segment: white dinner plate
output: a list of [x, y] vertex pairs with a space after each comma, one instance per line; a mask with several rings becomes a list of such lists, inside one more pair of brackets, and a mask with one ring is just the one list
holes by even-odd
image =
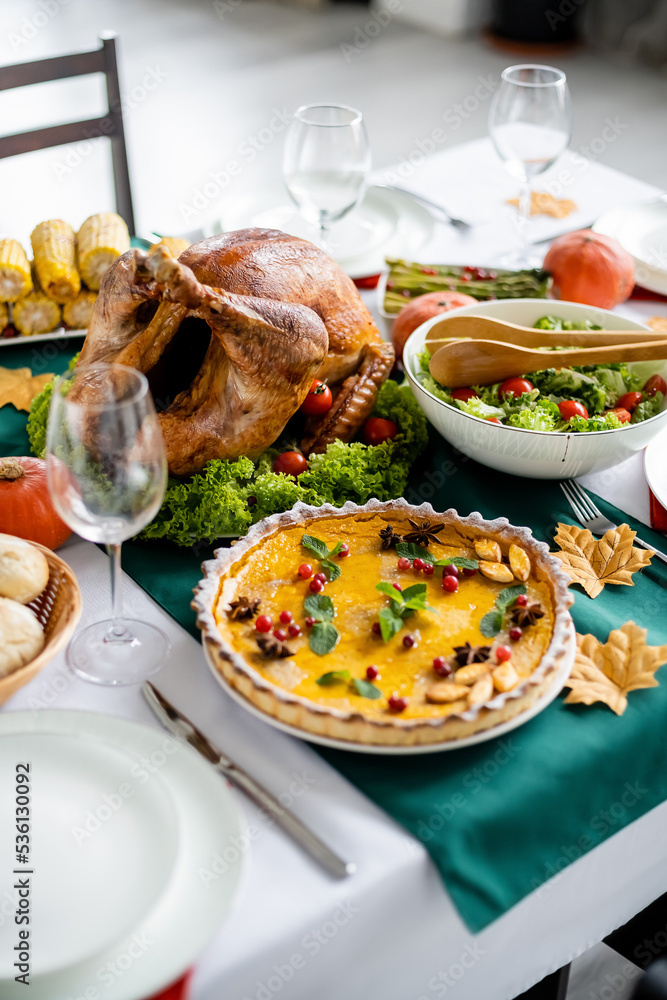
[[605, 213], [597, 220], [593, 227], [596, 232], [613, 237], [632, 255], [635, 261], [635, 277], [638, 284], [647, 289], [662, 294], [667, 294], [667, 200], [660, 200], [615, 209]]
[[24, 336], [18, 336], [10, 338], [3, 338], [0, 334], [0, 347], [7, 347], [15, 345], [20, 345], [25, 346], [29, 343], [31, 344], [40, 342], [61, 340], [73, 337], [85, 337], [87, 333], [86, 329], [78, 330], [67, 330], [61, 327], [49, 333], [41, 334], [36, 334], [28, 337]]
[[[361, 278], [377, 274], [385, 267], [385, 256], [404, 256], [412, 259], [433, 235], [435, 224], [429, 212], [408, 196], [371, 185], [360, 205], [346, 217], [332, 226], [330, 239], [333, 257], [351, 278]], [[240, 199], [221, 207], [224, 232], [249, 227], [276, 229], [315, 242], [319, 241], [319, 231], [302, 217], [290, 200], [283, 185], [276, 185], [244, 199]]]
[[576, 651], [576, 641], [573, 629], [568, 651], [549, 688], [529, 709], [514, 718], [491, 729], [480, 732], [466, 738], [434, 744], [410, 746], [392, 746], [373, 745], [315, 735], [285, 723], [263, 712], [232, 687], [217, 669], [206, 640], [203, 644], [206, 659], [213, 674], [227, 693], [240, 705], [250, 713], [278, 730], [308, 742], [336, 749], [374, 755], [417, 755], [461, 749], [497, 738], [523, 725], [542, 711], [558, 696], [571, 671]]
[[647, 481], [652, 492], [661, 505], [667, 509], [667, 462], [665, 458], [667, 451], [667, 429], [650, 442], [646, 448], [644, 456], [644, 468]]
[[[0, 841], [8, 852], [0, 871], [0, 994], [4, 1000], [26, 996], [24, 984], [15, 982], [15, 946], [19, 941], [14, 916], [19, 898], [16, 882], [29, 880], [30, 1000], [67, 1000], [95, 987], [103, 1000], [131, 1000], [150, 996], [178, 978], [200, 953], [228, 914], [238, 881], [243, 853], [242, 825], [234, 797], [224, 780], [194, 751], [161, 730], [116, 717], [80, 711], [38, 711], [0, 714]], [[16, 857], [16, 781], [26, 778], [21, 763], [29, 763], [30, 848], [26, 862]]]

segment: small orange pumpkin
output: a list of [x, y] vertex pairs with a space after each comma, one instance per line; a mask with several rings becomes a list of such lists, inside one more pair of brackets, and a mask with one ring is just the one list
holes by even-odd
[[55, 549], [70, 537], [72, 531], [58, 515], [53, 505], [48, 488], [45, 460], [29, 457], [11, 457], [0, 459], [0, 533], [12, 535]]
[[464, 306], [477, 304], [477, 300], [471, 296], [464, 293], [454, 292], [441, 292], [435, 291], [416, 297], [402, 308], [395, 321], [392, 333], [392, 341], [397, 358], [401, 359], [405, 343], [413, 331], [423, 323], [435, 316]]
[[561, 236], [554, 241], [544, 260], [544, 269], [553, 275], [553, 293], [557, 298], [607, 309], [611, 309], [628, 298], [634, 287], [634, 261], [631, 255], [613, 238], [586, 229]]

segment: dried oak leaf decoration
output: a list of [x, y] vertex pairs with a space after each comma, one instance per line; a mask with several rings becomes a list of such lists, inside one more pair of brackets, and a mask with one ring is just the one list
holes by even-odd
[[596, 702], [603, 702], [618, 715], [622, 715], [627, 707], [627, 694], [634, 690], [659, 686], [654, 676], [656, 670], [667, 661], [667, 646], [647, 646], [646, 641], [646, 631], [631, 621], [610, 632], [606, 644], [602, 643], [591, 634], [577, 635], [577, 650], [572, 673], [564, 685], [572, 689], [564, 701], [568, 704], [576, 703], [590, 705]]
[[26, 367], [13, 369], [0, 367], [0, 407], [11, 403], [19, 410], [29, 411], [33, 398], [42, 391], [46, 384], [53, 378], [53, 374], [49, 373], [33, 375], [31, 369]]
[[636, 533], [626, 523], [610, 531], [597, 541], [590, 531], [580, 526], [558, 523], [555, 541], [562, 550], [553, 554], [563, 562], [566, 570], [574, 582], [580, 584], [591, 598], [597, 597], [608, 583], [633, 586], [632, 573], [651, 564], [651, 551], [632, 547]]

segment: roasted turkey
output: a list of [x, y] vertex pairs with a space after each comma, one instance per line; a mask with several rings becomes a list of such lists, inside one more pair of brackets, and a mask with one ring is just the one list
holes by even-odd
[[243, 455], [256, 457], [277, 439], [306, 396], [315, 377], [328, 381], [335, 396], [330, 411], [307, 427], [303, 450], [322, 451], [334, 438], [349, 440], [373, 408], [378, 389], [393, 367], [394, 355], [391, 346], [383, 342], [352, 281], [322, 250], [304, 240], [273, 230], [247, 229], [214, 237], [191, 246], [176, 261], [162, 245], [148, 252], [128, 251], [111, 266], [103, 278], [78, 367], [103, 362], [126, 364], [146, 373], [159, 413], [171, 474], [186, 475], [199, 470], [211, 459], [233, 459]]

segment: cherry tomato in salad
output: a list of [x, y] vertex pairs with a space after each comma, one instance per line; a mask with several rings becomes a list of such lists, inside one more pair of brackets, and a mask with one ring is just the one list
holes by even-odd
[[395, 438], [398, 433], [398, 427], [393, 421], [377, 417], [371, 417], [364, 424], [363, 432], [364, 442], [368, 445], [378, 445], [387, 440]]
[[306, 398], [301, 406], [301, 412], [308, 416], [313, 416], [320, 415], [328, 411], [332, 404], [333, 398], [330, 388], [323, 382], [316, 379], [313, 382]]
[[643, 388], [643, 392], [648, 396], [651, 397], [655, 396], [657, 392], [667, 395], [667, 383], [663, 377], [657, 374], [655, 374], [648, 379]]
[[619, 420], [623, 424], [631, 422], [631, 414], [626, 408], [617, 407], [605, 411], [604, 410], [605, 414], [614, 414]]
[[294, 451], [286, 451], [279, 455], [273, 462], [273, 471], [276, 473], [281, 473], [292, 476], [297, 476], [306, 471], [308, 467], [306, 459], [300, 452]]
[[472, 398], [479, 398], [477, 392], [470, 388], [466, 387], [461, 387], [453, 390], [451, 394], [453, 399], [462, 401], [466, 401]]
[[507, 396], [520, 397], [522, 394], [531, 392], [535, 387], [529, 380], [517, 377], [513, 377], [506, 380], [502, 383], [499, 389], [499, 395], [501, 399]]
[[497, 424], [501, 424], [501, 421], [496, 417], [486, 417], [488, 418], [483, 418], [488, 422], [492, 422]]
[[618, 408], [622, 408], [632, 413], [636, 407], [642, 400], [642, 392], [628, 392], [619, 398], [616, 405]]
[[573, 400], [564, 400], [557, 405], [562, 419], [567, 421], [576, 416], [583, 417], [587, 419], [589, 418], [589, 414], [586, 408], [581, 402]]

